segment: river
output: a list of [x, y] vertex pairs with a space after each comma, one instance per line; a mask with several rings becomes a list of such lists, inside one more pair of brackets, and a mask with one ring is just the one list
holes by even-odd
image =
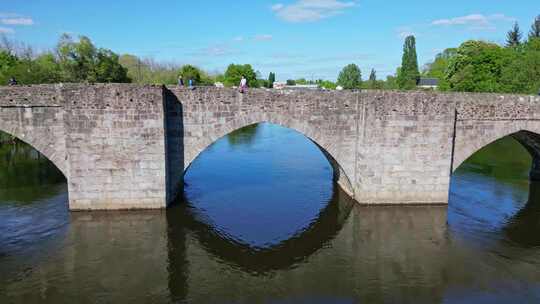
[[67, 207], [67, 187], [64, 177], [52, 164], [25, 144], [0, 144], [0, 303], [517, 303], [540, 303], [540, 185], [527, 180], [531, 160], [526, 151], [509, 137], [480, 150], [453, 174], [449, 206], [402, 207], [364, 207], [357, 205], [332, 182], [332, 167], [314, 144], [297, 132], [271, 124], [258, 124], [238, 130], [219, 140], [200, 155], [185, 173], [185, 197], [167, 211], [70, 213]]

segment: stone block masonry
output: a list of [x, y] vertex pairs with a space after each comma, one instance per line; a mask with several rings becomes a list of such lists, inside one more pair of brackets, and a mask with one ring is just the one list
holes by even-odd
[[114, 85], [91, 85], [66, 84], [62, 85], [49, 85], [10, 87], [0, 88], [0, 130], [7, 132], [29, 143], [52, 161], [65, 175], [68, 183], [69, 199], [69, 209], [76, 210], [158, 209], [167, 207], [166, 186], [166, 162], [164, 125], [165, 113], [163, 106], [163, 89], [158, 86]]
[[533, 155], [533, 177], [540, 175], [540, 97], [488, 94], [445, 94], [430, 92], [354, 91], [283, 91], [250, 89], [245, 95], [231, 89], [205, 88], [187, 89], [118, 84], [62, 84], [50, 85], [0, 87], [0, 130], [13, 135], [33, 146], [52, 161], [64, 174], [68, 182], [70, 210], [162, 209], [182, 193], [183, 175], [193, 160], [212, 143], [236, 129], [259, 122], [270, 122], [299, 131], [316, 144], [326, 156], [333, 168], [336, 182], [361, 204], [447, 204], [451, 172], [477, 150], [499, 138], [511, 135]]
[[74, 88], [63, 88], [62, 93], [66, 108], [65, 131], [67, 135], [66, 148], [70, 170], [68, 179], [70, 208], [74, 210], [107, 209], [148, 209], [163, 208], [167, 206], [166, 187], [166, 173], [165, 142], [163, 97], [161, 87], [115, 86], [89, 86], [82, 90], [78, 87]]

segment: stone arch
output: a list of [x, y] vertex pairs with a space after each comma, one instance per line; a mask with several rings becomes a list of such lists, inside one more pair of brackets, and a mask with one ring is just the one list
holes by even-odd
[[[514, 135], [526, 132], [540, 134], [540, 121], [532, 120], [523, 120], [513, 121], [509, 120], [501, 121], [493, 121], [487, 120], [483, 121], [473, 120], [469, 121], [458, 122], [455, 137], [454, 150], [452, 160], [452, 171], [454, 172], [458, 167], [475, 153], [481, 149], [498, 140], [507, 136], [511, 136], [515, 139], [519, 141]], [[526, 143], [520, 142], [527, 150], [528, 148]]]
[[[5, 108], [0, 110], [0, 131], [13, 136], [31, 146], [55, 165], [68, 180], [68, 163], [66, 158], [65, 141], [63, 134], [63, 122], [56, 119], [54, 125], [42, 120], [45, 115], [49, 115], [47, 108], [36, 109], [28, 108]], [[62, 114], [56, 113], [52, 114], [58, 118]], [[57, 112], [58, 108], [50, 108]]]
[[317, 133], [318, 129], [312, 126], [307, 122], [284, 117], [283, 115], [275, 116], [264, 113], [250, 113], [250, 115], [245, 115], [239, 116], [218, 128], [214, 128], [212, 132], [208, 132], [210, 135], [200, 139], [197, 143], [185, 145], [185, 162], [184, 171], [188, 170], [192, 162], [205, 150], [212, 144], [221, 138], [234, 131], [250, 125], [266, 122], [294, 130], [300, 133], [317, 146], [325, 156], [333, 169], [334, 179], [346, 193], [352, 197], [356, 197], [352, 181], [348, 176], [354, 176], [350, 173], [341, 165], [340, 157], [344, 154], [336, 150], [329, 141], [325, 140], [324, 136]]
[[456, 151], [457, 158], [454, 158], [454, 164], [453, 169], [454, 171], [464, 162], [471, 157], [477, 152], [483, 148], [493, 143], [498, 140], [508, 136], [513, 138], [519, 143], [528, 151], [532, 158], [532, 165], [530, 173], [530, 178], [537, 181], [540, 180], [540, 132], [540, 128], [535, 130], [537, 132], [530, 131], [519, 124], [512, 124], [512, 126], [504, 129], [506, 131], [498, 133], [491, 132], [481, 140], [473, 141], [462, 150], [460, 151]]

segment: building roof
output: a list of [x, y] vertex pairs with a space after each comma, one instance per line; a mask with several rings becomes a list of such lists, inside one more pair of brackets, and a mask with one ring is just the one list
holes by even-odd
[[436, 78], [420, 78], [417, 83], [418, 86], [438, 86], [438, 79]]

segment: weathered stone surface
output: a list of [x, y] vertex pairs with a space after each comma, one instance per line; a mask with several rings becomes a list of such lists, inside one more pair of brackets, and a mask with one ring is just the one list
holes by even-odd
[[198, 155], [216, 140], [241, 127], [260, 122], [270, 122], [297, 130], [313, 141], [323, 151], [334, 168], [336, 181], [358, 202], [370, 204], [410, 204], [447, 203], [450, 175], [460, 164], [480, 148], [506, 135], [512, 135], [529, 150], [540, 169], [540, 97], [488, 94], [444, 94], [428, 92], [369, 91], [365, 92], [289, 91], [249, 90], [245, 95], [231, 89], [206, 88], [187, 89], [115, 84], [87, 85], [68, 84], [60, 85], [0, 87], [0, 129], [28, 142], [56, 164], [68, 179], [70, 208], [75, 210], [163, 208], [182, 192], [183, 173]]
[[162, 87], [126, 85], [69, 85], [13, 87], [0, 89], [0, 129], [26, 141], [40, 151], [62, 170], [68, 181], [70, 210], [121, 209], [150, 209], [166, 207], [166, 172], [163, 94]]

